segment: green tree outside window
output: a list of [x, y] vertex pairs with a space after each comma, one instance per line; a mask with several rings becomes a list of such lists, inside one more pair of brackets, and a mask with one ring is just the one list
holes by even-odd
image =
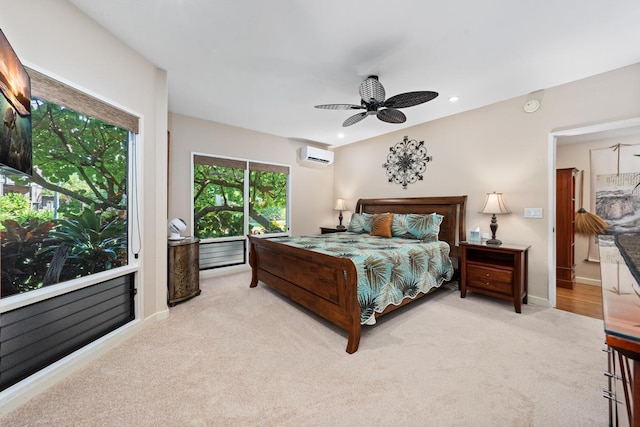
[[[197, 238], [204, 239], [227, 237], [241, 237], [248, 233], [255, 234], [270, 234], [285, 233], [288, 229], [287, 209], [288, 197], [288, 167], [207, 156], [195, 155], [194, 162], [193, 192], [194, 196], [194, 233]], [[245, 207], [247, 207], [248, 218], [245, 218]]]
[[[61, 106], [39, 99], [32, 99], [32, 128], [33, 176], [20, 175], [6, 170], [0, 170], [5, 182], [11, 182], [11, 186], [4, 185], [4, 194], [0, 195], [0, 204], [3, 208], [0, 220], [0, 235], [2, 263], [2, 297], [81, 277], [127, 264], [128, 235], [127, 230], [127, 193], [129, 132], [125, 130]], [[34, 186], [39, 190], [35, 200], [33, 191], [28, 191]], [[27, 201], [26, 205], [18, 197]]]

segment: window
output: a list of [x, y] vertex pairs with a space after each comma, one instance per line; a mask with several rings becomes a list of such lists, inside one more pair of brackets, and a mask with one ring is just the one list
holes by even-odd
[[194, 235], [201, 239], [225, 237], [243, 236], [245, 228], [245, 217], [244, 208], [245, 202], [244, 189], [246, 162], [235, 160], [203, 156], [194, 156], [193, 198], [194, 208]]
[[287, 211], [288, 168], [280, 166], [249, 162], [249, 233], [254, 234], [275, 234], [284, 233], [288, 231]]
[[1, 298], [127, 265], [129, 244], [128, 203], [129, 148], [137, 130], [137, 119], [74, 89], [55, 81], [32, 70], [28, 70], [32, 80], [32, 114], [33, 176], [27, 176], [0, 169], [0, 227], [2, 283]]
[[[245, 160], [224, 158], [198, 154], [193, 155], [193, 215], [194, 235], [202, 240], [200, 248], [200, 269], [240, 264], [245, 262], [244, 243], [246, 234], [283, 235], [289, 231], [289, 167]], [[235, 240], [237, 244], [228, 243]]]

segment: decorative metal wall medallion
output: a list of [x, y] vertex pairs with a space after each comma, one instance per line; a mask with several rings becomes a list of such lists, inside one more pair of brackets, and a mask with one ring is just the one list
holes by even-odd
[[408, 184], [414, 183], [419, 180], [423, 180], [423, 174], [426, 170], [426, 164], [432, 160], [432, 156], [427, 156], [427, 150], [424, 145], [424, 141], [409, 140], [406, 135], [402, 142], [398, 142], [394, 146], [390, 147], [390, 152], [387, 157], [387, 161], [382, 165], [386, 170], [389, 182], [394, 182], [402, 185], [403, 189], [407, 189]]

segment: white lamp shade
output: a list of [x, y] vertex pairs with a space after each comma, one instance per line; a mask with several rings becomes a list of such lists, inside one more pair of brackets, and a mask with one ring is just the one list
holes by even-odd
[[511, 213], [504, 200], [502, 193], [492, 192], [494, 193], [487, 193], [484, 201], [483, 205], [478, 213], [493, 214], [506, 214]]
[[347, 210], [346, 203], [344, 199], [340, 198], [336, 200], [336, 204], [335, 205], [334, 210], [338, 210], [343, 211]]

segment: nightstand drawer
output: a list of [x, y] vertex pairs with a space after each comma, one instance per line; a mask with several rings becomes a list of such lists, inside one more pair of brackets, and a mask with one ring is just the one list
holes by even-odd
[[490, 280], [512, 283], [513, 279], [513, 274], [512, 270], [508, 269], [502, 269], [494, 268], [468, 263], [467, 268], [467, 272], [469, 279], [476, 278], [474, 277]]
[[528, 290], [528, 245], [509, 244], [493, 245], [481, 243], [460, 242], [460, 284], [461, 298], [465, 298], [468, 290], [513, 302], [516, 313], [521, 313], [522, 304], [527, 304]]
[[507, 295], [512, 295], [513, 291], [513, 271], [511, 270], [491, 268], [483, 266], [468, 264], [467, 267], [467, 280], [470, 286], [483, 288], [489, 290], [503, 293]]

